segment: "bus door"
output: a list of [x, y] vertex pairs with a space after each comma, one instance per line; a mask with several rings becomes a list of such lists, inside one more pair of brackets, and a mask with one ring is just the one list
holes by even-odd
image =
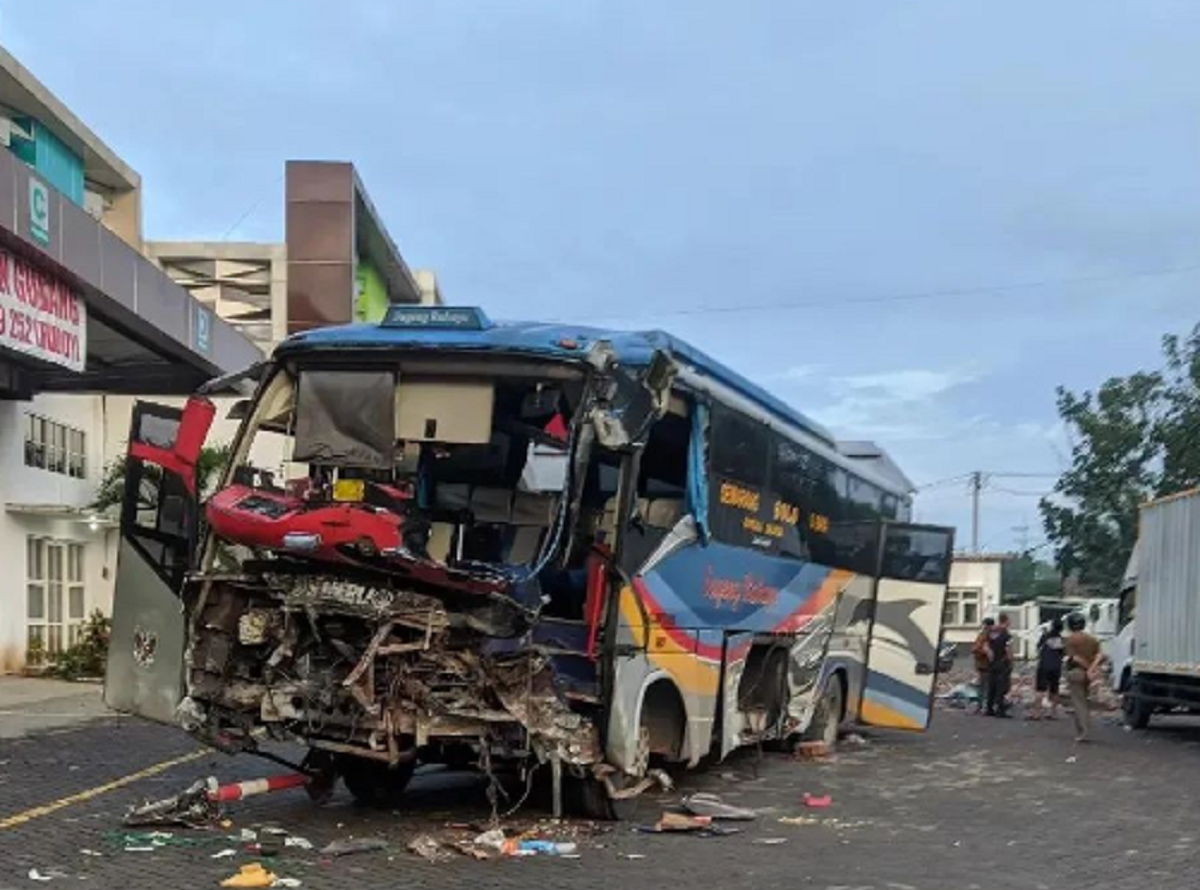
[[195, 396], [183, 410], [141, 401], [135, 403], [127, 451], [110, 648], [106, 671], [104, 697], [109, 707], [167, 723], [176, 723], [175, 710], [181, 698], [186, 627], [181, 595], [185, 574], [191, 564], [197, 540], [199, 502], [194, 468], [215, 413], [213, 402]]
[[941, 637], [944, 602], [953, 545], [952, 529], [886, 522], [881, 538], [875, 595], [858, 718], [865, 725], [923, 731], [929, 724], [937, 666], [937, 650]]

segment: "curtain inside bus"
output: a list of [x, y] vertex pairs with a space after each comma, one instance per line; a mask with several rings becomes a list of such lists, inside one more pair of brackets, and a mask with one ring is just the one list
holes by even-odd
[[688, 454], [688, 468], [686, 492], [688, 510], [694, 518], [701, 541], [707, 543], [709, 537], [708, 516], [708, 479], [706, 454], [707, 448], [709, 421], [709, 410], [706, 404], [697, 401], [693, 404], [691, 437]]

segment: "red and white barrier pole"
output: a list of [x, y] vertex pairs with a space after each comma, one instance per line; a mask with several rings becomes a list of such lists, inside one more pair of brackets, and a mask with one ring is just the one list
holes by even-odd
[[299, 773], [290, 773], [284, 775], [252, 780], [219, 786], [216, 790], [208, 793], [209, 800], [218, 803], [226, 803], [262, 794], [304, 786], [309, 782], [309, 776]]

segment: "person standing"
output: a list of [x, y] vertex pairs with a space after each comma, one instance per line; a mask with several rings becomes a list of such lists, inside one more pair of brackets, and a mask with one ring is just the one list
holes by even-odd
[[1067, 625], [1071, 632], [1065, 643], [1064, 649], [1067, 662], [1067, 680], [1076, 731], [1076, 742], [1089, 742], [1090, 722], [1089, 688], [1101, 661], [1101, 649], [1098, 639], [1085, 631], [1086, 621], [1080, 613], [1074, 613], [1068, 617]]
[[1007, 700], [1010, 683], [1012, 666], [1011, 637], [1009, 629], [1009, 619], [1007, 614], [1002, 613], [993, 627], [988, 630], [987, 645], [989, 656], [989, 665], [987, 679], [986, 712], [989, 716], [1009, 718]]
[[1061, 619], [1055, 618], [1039, 640], [1037, 649], [1038, 661], [1035, 679], [1035, 691], [1034, 708], [1029, 718], [1037, 720], [1043, 719], [1048, 704], [1050, 719], [1056, 719], [1058, 710], [1062, 668], [1064, 654], [1063, 623]]
[[984, 710], [984, 705], [988, 683], [988, 676], [990, 665], [990, 649], [988, 645], [988, 636], [995, 623], [994, 619], [989, 617], [984, 619], [982, 626], [975, 639], [972, 650], [977, 677], [979, 694], [978, 705], [976, 713], [982, 714]]

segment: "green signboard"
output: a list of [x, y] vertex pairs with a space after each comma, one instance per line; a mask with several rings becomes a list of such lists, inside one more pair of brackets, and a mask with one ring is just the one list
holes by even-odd
[[385, 282], [373, 264], [365, 260], [359, 260], [356, 269], [356, 289], [354, 307], [354, 320], [359, 322], [376, 323], [381, 321], [386, 314], [389, 303]]

